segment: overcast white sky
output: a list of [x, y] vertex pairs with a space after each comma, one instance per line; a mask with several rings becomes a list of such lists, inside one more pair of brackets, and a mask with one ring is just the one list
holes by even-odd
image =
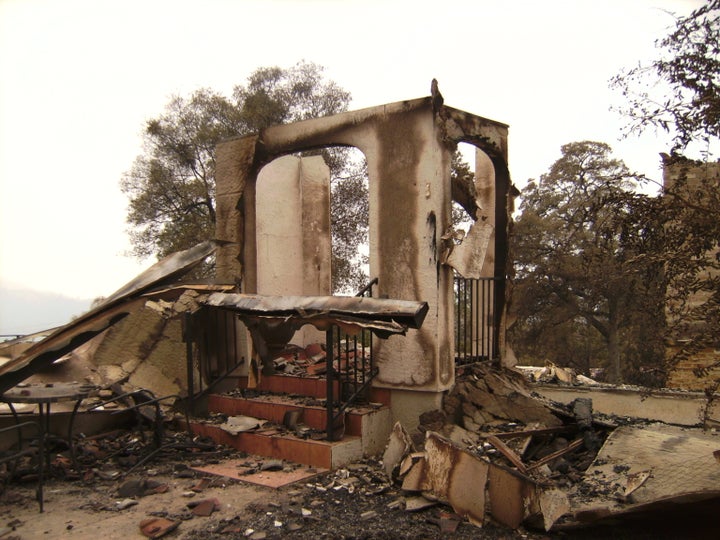
[[654, 40], [666, 34], [674, 21], [667, 11], [683, 16], [704, 2], [693, 0], [452, 1], [432, 2], [377, 0], [123, 0], [0, 0], [0, 285], [58, 292], [80, 299], [108, 295], [153, 262], [129, 259], [125, 220], [126, 202], [117, 183], [141, 150], [140, 135], [145, 120], [161, 112], [172, 93], [186, 95], [203, 86], [227, 93], [258, 66], [276, 65], [288, 67], [303, 59], [325, 66], [327, 75], [353, 94], [352, 109], [428, 95], [432, 78], [436, 78], [448, 105], [510, 124], [510, 170], [519, 187], [546, 171], [566, 142], [588, 139], [608, 142], [632, 168], [660, 179], [658, 153], [667, 149], [666, 139], [649, 134], [642, 139], [618, 140], [623, 121], [607, 108], [620, 98], [606, 84], [620, 69], [654, 56]]

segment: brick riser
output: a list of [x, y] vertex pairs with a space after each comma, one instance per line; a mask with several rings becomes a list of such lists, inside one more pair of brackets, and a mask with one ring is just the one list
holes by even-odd
[[259, 432], [245, 432], [233, 435], [211, 424], [195, 423], [191, 421], [191, 429], [196, 435], [208, 437], [218, 443], [226, 445], [251, 454], [286, 460], [314, 467], [330, 469], [343, 465], [362, 456], [362, 446], [359, 437], [345, 436], [342, 441], [335, 442], [319, 441], [302, 439], [273, 431]]
[[[326, 387], [327, 383], [325, 378], [313, 377], [299, 377], [284, 375], [271, 375], [269, 376], [263, 376], [257, 386], [254, 390], [278, 393], [294, 394], [321, 399], [325, 399], [326, 395]], [[377, 403], [381, 403], [387, 406], [390, 406], [390, 393], [388, 389], [372, 387], [370, 391], [370, 401]], [[248, 376], [238, 377], [238, 388], [244, 389], [248, 388]], [[338, 396], [338, 386], [336, 385], [333, 393]]]
[[[325, 431], [327, 414], [324, 408], [313, 406], [302, 406], [289, 403], [270, 402], [265, 400], [260, 400], [249, 398], [237, 398], [229, 396], [210, 394], [208, 404], [208, 410], [212, 413], [221, 413], [232, 416], [243, 415], [267, 420], [277, 424], [282, 424], [286, 412], [300, 409], [301, 413], [298, 422], [313, 429]], [[345, 434], [359, 437], [362, 433], [362, 412], [348, 412], [345, 416]]]
[[[369, 443], [361, 438], [368, 432], [368, 426], [377, 426], [380, 417], [380, 424], [389, 423], [389, 390], [372, 388], [370, 401], [387, 405], [381, 409], [371, 408], [345, 413], [345, 435], [341, 441], [333, 442], [302, 439], [286, 433], [273, 430], [245, 432], [233, 435], [212, 424], [191, 423], [192, 430], [195, 434], [209, 437], [217, 442], [251, 454], [281, 459], [316, 467], [332, 469], [361, 458], [365, 450], [377, 452], [377, 436], [373, 437], [371, 428]], [[219, 412], [230, 416], [243, 415], [266, 420], [276, 424], [282, 424], [286, 412], [292, 410], [303, 410], [298, 422], [314, 429], [324, 431], [326, 427], [326, 411], [323, 407], [299, 405], [284, 400], [280, 395], [275, 403], [264, 399], [243, 398], [212, 394], [208, 398], [208, 411]], [[298, 377], [282, 375], [264, 376], [254, 390], [279, 394], [290, 394], [325, 400], [326, 392], [326, 379], [317, 377]], [[238, 388], [247, 388], [248, 377], [239, 377]], [[366, 447], [367, 443], [375, 446]], [[386, 440], [383, 433], [382, 440]]]

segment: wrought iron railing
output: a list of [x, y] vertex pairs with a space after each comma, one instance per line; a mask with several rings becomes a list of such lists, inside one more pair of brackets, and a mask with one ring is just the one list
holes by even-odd
[[[344, 431], [344, 418], [346, 410], [353, 404], [369, 401], [370, 384], [378, 372], [373, 360], [372, 347], [373, 336], [369, 330], [363, 330], [356, 335], [343, 334], [337, 326], [331, 326], [326, 333], [326, 346], [327, 382], [326, 393], [327, 433], [328, 440], [340, 440]], [[372, 288], [379, 282], [376, 277], [355, 296], [372, 298]]]
[[455, 358], [457, 363], [463, 364], [486, 360], [496, 360], [499, 355], [499, 323], [500, 301], [504, 294], [504, 278], [485, 278], [475, 279], [455, 277], [454, 281], [455, 299]]
[[230, 311], [204, 308], [191, 315], [187, 313], [183, 320], [183, 338], [186, 344], [188, 407], [192, 411], [194, 401], [204, 394], [208, 393], [212, 388], [245, 362], [245, 357], [239, 346], [241, 340], [237, 316]]

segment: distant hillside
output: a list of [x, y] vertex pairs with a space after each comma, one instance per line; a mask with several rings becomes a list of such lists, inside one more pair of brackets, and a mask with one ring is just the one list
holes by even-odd
[[92, 299], [84, 299], [70, 298], [57, 293], [40, 291], [29, 289], [12, 288], [5, 285], [0, 285], [0, 335], [15, 334], [29, 334], [65, 324], [73, 318], [87, 311], [91, 304]]

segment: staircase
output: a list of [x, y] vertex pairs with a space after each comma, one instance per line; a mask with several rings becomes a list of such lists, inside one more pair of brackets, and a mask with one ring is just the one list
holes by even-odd
[[[344, 415], [344, 434], [336, 441], [330, 442], [320, 433], [326, 429], [327, 415], [324, 403], [326, 395], [326, 379], [319, 377], [302, 377], [286, 375], [263, 376], [259, 386], [247, 391], [248, 384], [247, 377], [238, 377], [238, 390], [227, 394], [209, 394], [208, 399], [208, 412], [212, 415], [218, 413], [229, 416], [248, 416], [267, 421], [261, 428], [234, 434], [227, 432], [211, 421], [195, 419], [191, 421], [191, 428], [194, 434], [208, 437], [217, 442], [251, 454], [290, 461], [317, 468], [332, 469], [343, 466], [364, 456], [380, 454], [385, 447], [391, 428], [391, 416], [389, 406], [389, 391], [371, 388], [370, 403], [349, 408]], [[303, 429], [294, 429], [296, 423]]]

